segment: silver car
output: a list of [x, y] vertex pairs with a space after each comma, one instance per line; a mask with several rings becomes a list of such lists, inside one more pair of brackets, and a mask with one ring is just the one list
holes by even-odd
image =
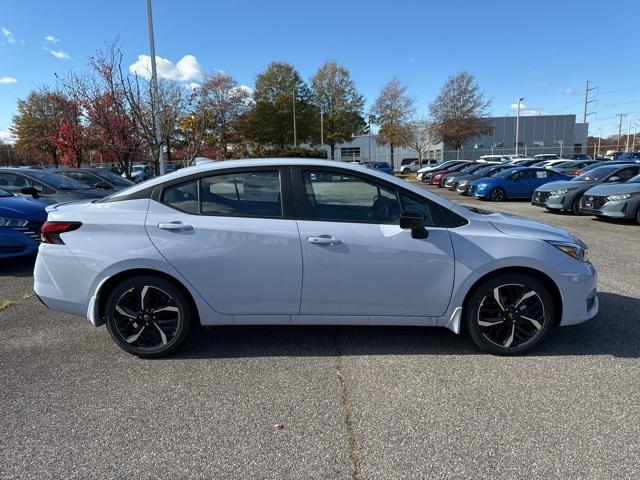
[[93, 202], [76, 202], [49, 207], [34, 274], [34, 291], [49, 308], [87, 317], [95, 327], [105, 324], [114, 341], [126, 351], [144, 358], [169, 354], [184, 341], [192, 325], [296, 324], [437, 326], [468, 333], [479, 349], [498, 354], [520, 354], [539, 344], [554, 326], [580, 323], [597, 315], [596, 271], [587, 258], [587, 246], [566, 231], [526, 219], [461, 206], [395, 177], [356, 165], [328, 161], [278, 158], [214, 163], [185, 168]]

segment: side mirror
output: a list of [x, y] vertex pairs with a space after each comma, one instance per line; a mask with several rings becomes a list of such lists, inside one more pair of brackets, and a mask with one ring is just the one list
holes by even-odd
[[611, 182], [611, 183], [620, 181], [621, 179], [621, 177], [617, 176], [614, 175], [614, 176], [608, 178], [607, 181], [607, 182]]
[[21, 193], [24, 195], [29, 195], [33, 197], [35, 199], [39, 198], [39, 195], [37, 189], [33, 187], [25, 187], [21, 189]]
[[424, 215], [418, 211], [412, 210], [405, 210], [400, 217], [400, 228], [402, 229], [411, 230], [412, 238], [423, 239], [428, 237], [428, 232], [424, 226]]
[[99, 182], [94, 185], [94, 188], [99, 189], [104, 189], [108, 190], [112, 189], [112, 187], [109, 183], [105, 182]]

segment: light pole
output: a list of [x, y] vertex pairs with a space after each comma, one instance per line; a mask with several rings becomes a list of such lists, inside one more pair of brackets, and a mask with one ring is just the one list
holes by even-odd
[[520, 97], [518, 100], [517, 105], [516, 127], [515, 142], [515, 155], [519, 154], [518, 153], [519, 139], [519, 129], [520, 115], [521, 103], [524, 99], [524, 97]]
[[293, 82], [293, 92], [292, 96], [293, 114], [293, 129], [294, 145], [294, 149], [297, 145], [297, 141], [296, 120], [296, 80], [294, 77]]
[[371, 131], [372, 115], [369, 115], [368, 120], [368, 146], [369, 159], [368, 160], [371, 165], [372, 162], [371, 153]]
[[154, 113], [154, 127], [157, 145], [159, 149], [158, 156], [159, 170], [161, 175], [165, 173], [165, 168], [162, 147], [162, 136], [160, 122], [160, 111], [158, 99], [158, 91], [157, 74], [155, 50], [154, 40], [153, 23], [151, 0], [147, 0], [147, 10], [148, 28], [150, 49], [152, 76], [151, 74], [152, 90], [152, 101]]
[[625, 147], [625, 151], [629, 152], [629, 146], [631, 130], [632, 115], [629, 115], [628, 120], [628, 129], [626, 142]]
[[595, 157], [600, 154], [601, 139], [601, 135], [602, 129], [599, 129], [598, 139], [597, 150], [597, 154], [594, 154], [594, 160], [596, 159]]
[[321, 107], [320, 112], [320, 127], [321, 145], [323, 149], [324, 147], [324, 136], [323, 117], [323, 110]]

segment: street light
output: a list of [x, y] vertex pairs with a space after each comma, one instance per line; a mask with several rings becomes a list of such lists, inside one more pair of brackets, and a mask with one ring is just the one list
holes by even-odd
[[162, 136], [160, 124], [159, 105], [156, 61], [154, 39], [153, 24], [151, 0], [147, 0], [147, 10], [148, 28], [150, 49], [152, 76], [151, 74], [152, 88], [152, 99], [154, 114], [154, 125], [156, 140], [159, 150], [158, 156], [159, 168], [161, 175], [165, 173], [162, 145]]
[[516, 129], [515, 140], [515, 155], [519, 154], [518, 153], [519, 137], [519, 127], [520, 115], [521, 103], [524, 99], [524, 97], [520, 97], [518, 100], [517, 105]]
[[293, 114], [293, 129], [294, 145], [294, 149], [297, 145], [297, 141], [296, 120], [296, 86], [297, 80], [294, 76], [293, 83], [293, 92], [292, 96]]

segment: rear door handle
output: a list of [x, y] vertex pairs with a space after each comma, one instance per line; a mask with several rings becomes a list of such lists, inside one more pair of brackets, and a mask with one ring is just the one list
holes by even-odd
[[171, 222], [167, 223], [160, 223], [158, 224], [158, 228], [165, 230], [174, 231], [184, 231], [193, 230], [193, 226], [182, 222]]
[[328, 235], [320, 235], [318, 236], [313, 236], [307, 237], [307, 241], [312, 244], [325, 245], [338, 245], [342, 244], [342, 241], [332, 236]]

